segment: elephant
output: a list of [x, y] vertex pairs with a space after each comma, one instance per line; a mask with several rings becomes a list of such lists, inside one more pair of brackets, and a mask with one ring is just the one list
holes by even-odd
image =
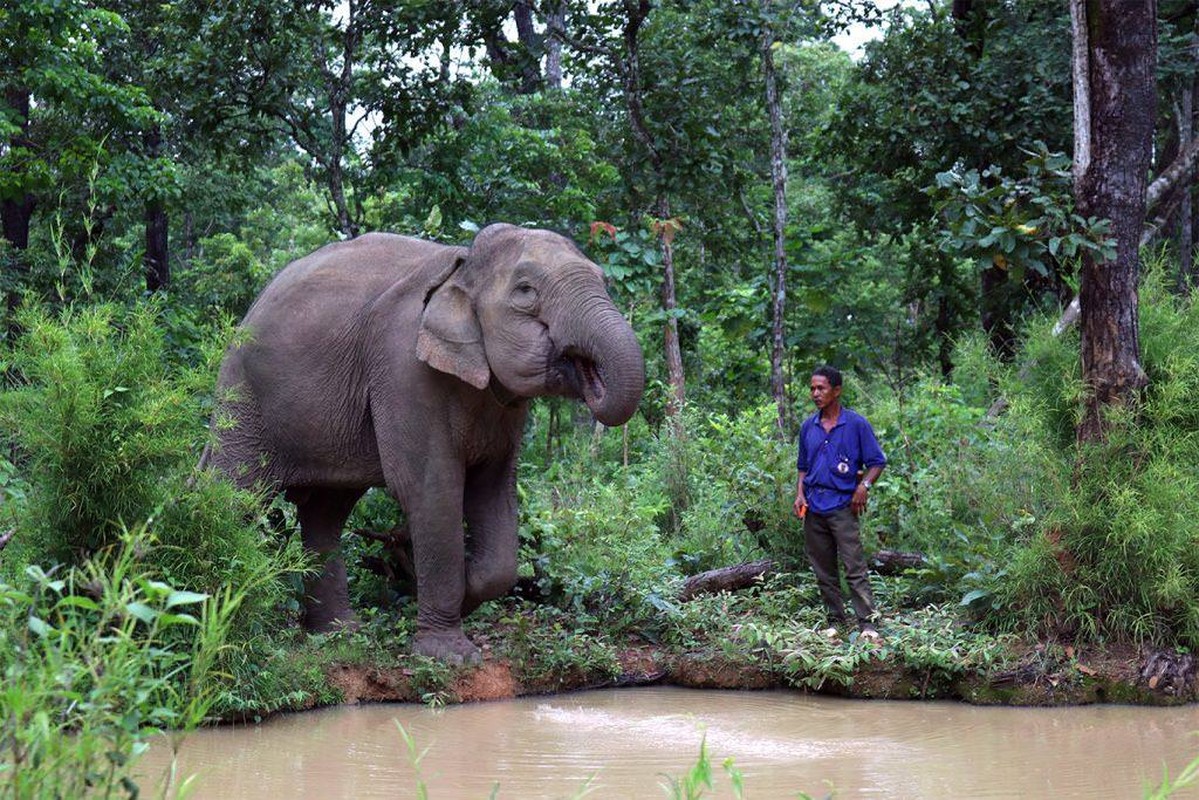
[[303, 547], [317, 557], [319, 572], [305, 581], [302, 623], [315, 633], [357, 624], [348, 599], [345, 562], [340, 553], [341, 532], [357, 500], [371, 487], [386, 487], [406, 513], [416, 575], [417, 626], [412, 651], [448, 661], [479, 661], [479, 651], [462, 630], [462, 618], [485, 601], [503, 596], [515, 586], [517, 570], [516, 466], [531, 397], [555, 395], [581, 399], [599, 422], [613, 427], [627, 422], [638, 408], [645, 384], [644, 359], [636, 336], [607, 293], [603, 271], [564, 236], [552, 232], [496, 223], [481, 229], [467, 248], [393, 234], [370, 233], [326, 246], [287, 265], [254, 300], [220, 366], [210, 442], [200, 463], [224, 473], [239, 486], [280, 493], [296, 506]]

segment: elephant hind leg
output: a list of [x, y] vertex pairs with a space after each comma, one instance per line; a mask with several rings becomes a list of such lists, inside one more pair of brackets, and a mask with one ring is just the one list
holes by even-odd
[[288, 497], [296, 503], [303, 544], [306, 550], [316, 555], [319, 573], [305, 580], [305, 595], [303, 599], [303, 625], [310, 632], [326, 632], [340, 627], [357, 626], [357, 620], [349, 602], [345, 563], [341, 551], [341, 539], [342, 529], [354, 506], [365, 490], [350, 489], [310, 488], [304, 492], [289, 492]]

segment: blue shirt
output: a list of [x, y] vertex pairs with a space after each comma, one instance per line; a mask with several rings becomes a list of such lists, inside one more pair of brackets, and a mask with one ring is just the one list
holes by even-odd
[[857, 471], [887, 464], [869, 421], [852, 410], [842, 407], [836, 425], [827, 434], [821, 424], [819, 409], [801, 424], [798, 449], [797, 470], [806, 473], [804, 480], [804, 493], [810, 510], [824, 515], [848, 506], [858, 482]]

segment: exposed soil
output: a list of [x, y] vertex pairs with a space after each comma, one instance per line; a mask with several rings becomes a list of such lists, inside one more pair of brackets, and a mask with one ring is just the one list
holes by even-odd
[[[511, 662], [485, 654], [484, 664], [458, 669], [441, 698], [448, 702], [476, 702], [582, 689], [659, 683], [694, 688], [729, 689], [786, 688], [847, 697], [891, 699], [956, 699], [975, 704], [1030, 705], [1066, 705], [1110, 702], [1167, 705], [1195, 702], [1199, 694], [1193, 661], [1180, 662], [1149, 653], [1125, 646], [1087, 650], [1037, 645], [1013, 667], [993, 674], [944, 675], [934, 671], [923, 672], [874, 661], [858, 670], [849, 686], [829, 681], [816, 687], [796, 688], [777, 673], [748, 657], [705, 651], [670, 656], [651, 646], [630, 646], [619, 654], [621, 673], [614, 679], [574, 672], [523, 682]], [[328, 680], [342, 693], [345, 703], [422, 701], [422, 693], [414, 688], [412, 670], [357, 664], [339, 664], [327, 669]]]

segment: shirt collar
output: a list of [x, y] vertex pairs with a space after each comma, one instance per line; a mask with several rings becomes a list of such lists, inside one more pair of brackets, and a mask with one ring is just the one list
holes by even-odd
[[[833, 430], [847, 423], [848, 420], [847, 413], [852, 413], [852, 410], [845, 406], [841, 406], [840, 412], [836, 423]], [[817, 409], [812, 415], [811, 419], [815, 424], [820, 425], [821, 423], [821, 410]]]

